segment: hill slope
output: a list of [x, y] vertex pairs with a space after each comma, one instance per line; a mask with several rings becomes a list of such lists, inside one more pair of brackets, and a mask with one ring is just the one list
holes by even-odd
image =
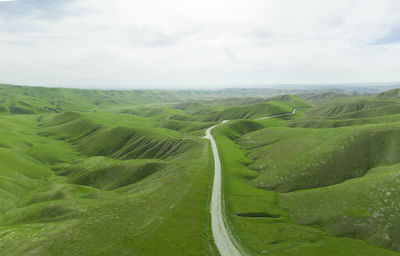
[[[4, 115], [1, 120], [0, 135], [2, 139], [0, 150], [1, 171], [0, 180], [0, 194], [2, 202], [0, 210], [0, 255], [79, 255], [83, 253], [95, 255], [161, 255], [165, 253], [176, 255], [217, 255], [209, 233], [208, 200], [210, 173], [210, 153], [206, 142], [198, 138], [182, 139], [178, 132], [157, 127], [155, 120], [136, 117], [131, 115], [101, 112], [87, 113], [67, 112], [55, 115]], [[159, 146], [166, 150], [156, 150]]]
[[[214, 129], [223, 167], [224, 196], [228, 222], [234, 235], [253, 255], [400, 255], [399, 234], [400, 213], [398, 178], [400, 161], [400, 125], [399, 103], [396, 91], [376, 95], [354, 96], [328, 93], [321, 96], [311, 95], [313, 106], [295, 96], [285, 95], [264, 98], [272, 91], [251, 89], [168, 91], [152, 90], [141, 91], [89, 90], [9, 86], [0, 86], [0, 200], [0, 255], [161, 255], [218, 255], [210, 232], [209, 203], [212, 173], [212, 158], [208, 143], [203, 138], [205, 129], [225, 119], [233, 119], [228, 124]], [[291, 112], [295, 107], [299, 108], [294, 116], [260, 120], [255, 119], [269, 115]]]
[[[254, 212], [266, 212], [268, 216], [287, 216], [294, 223], [318, 228], [332, 235], [361, 239], [381, 247], [399, 250], [398, 226], [400, 219], [398, 199], [398, 167], [400, 163], [400, 143], [399, 116], [398, 111], [400, 104], [394, 97], [382, 97], [385, 93], [376, 96], [352, 97], [347, 96], [315, 103], [314, 108], [291, 120], [272, 121], [268, 126], [246, 131], [231, 137], [239, 146], [245, 157], [240, 164], [258, 172], [254, 173], [247, 171], [247, 181], [254, 186], [276, 195], [275, 199], [270, 199], [273, 206], [264, 210], [254, 201]], [[391, 254], [383, 251], [376, 255]], [[345, 242], [337, 247], [344, 248]], [[388, 94], [393, 96], [393, 91]], [[354, 244], [354, 248], [359, 246]]]

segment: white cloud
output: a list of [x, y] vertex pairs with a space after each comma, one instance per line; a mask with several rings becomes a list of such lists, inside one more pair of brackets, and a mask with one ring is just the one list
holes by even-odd
[[0, 81], [11, 83], [95, 87], [200, 87], [271, 84], [282, 83], [332, 83], [355, 82], [400, 81], [400, 43], [378, 44], [373, 43], [400, 28], [400, 2], [393, 0], [284, 0], [280, 1], [268, 0], [151, 0], [145, 1], [119, 0], [115, 1], [97, 0], [80, 0], [62, 4], [59, 17], [46, 18], [46, 9], [33, 8], [22, 15], [0, 15]]

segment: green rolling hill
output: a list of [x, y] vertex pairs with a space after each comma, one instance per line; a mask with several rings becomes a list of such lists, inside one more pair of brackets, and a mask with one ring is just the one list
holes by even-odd
[[[398, 194], [399, 141], [400, 135], [398, 115], [399, 102], [395, 97], [381, 96], [394, 94], [391, 92], [368, 96], [337, 96], [324, 100], [313, 101], [313, 108], [299, 110], [296, 116], [258, 121], [239, 121], [218, 129], [217, 139], [222, 149], [222, 160], [225, 164], [225, 186], [229, 212], [229, 219], [237, 237], [255, 255], [262, 255], [267, 252], [271, 255], [398, 255], [399, 246], [398, 225], [400, 220]], [[382, 250], [377, 247], [391, 249]]]
[[[219, 255], [211, 233], [209, 207], [213, 173], [211, 148], [203, 136], [206, 129], [227, 119], [232, 121], [215, 129], [214, 134], [219, 148], [223, 172], [223, 187], [227, 219], [233, 234], [252, 255], [400, 255], [400, 212], [398, 179], [400, 162], [400, 104], [398, 89], [374, 95], [346, 95], [338, 93], [304, 94], [300, 97], [263, 90], [226, 90], [146, 91], [88, 90], [0, 85], [0, 255]], [[297, 107], [296, 115], [262, 120], [256, 120], [266, 116], [290, 112]]]

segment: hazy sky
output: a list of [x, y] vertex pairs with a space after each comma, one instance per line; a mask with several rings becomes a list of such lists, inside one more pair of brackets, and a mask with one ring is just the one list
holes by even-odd
[[400, 81], [400, 1], [396, 0], [203, 0], [24, 0], [7, 1], [0, 0], [0, 82], [18, 84], [72, 87], [129, 88], [200, 88], [253, 86], [294, 83], [330, 83], [391, 82]]

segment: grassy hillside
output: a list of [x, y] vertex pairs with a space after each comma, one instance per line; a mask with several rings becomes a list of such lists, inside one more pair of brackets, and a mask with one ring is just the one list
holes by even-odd
[[[264, 99], [247, 98], [243, 99], [195, 100], [181, 99], [177, 92], [139, 91], [111, 91], [39, 88], [4, 86], [0, 88], [4, 110], [1, 120], [0, 135], [2, 139], [0, 149], [0, 157], [2, 164], [0, 180], [2, 202], [0, 209], [0, 255], [80, 255], [84, 252], [89, 255], [217, 255], [210, 231], [209, 209], [210, 183], [212, 176], [211, 154], [208, 143], [202, 137], [206, 128], [225, 118], [249, 118], [290, 111], [294, 105], [306, 103], [292, 96]], [[169, 101], [182, 103], [164, 104]]]
[[199, 100], [209, 100], [225, 98], [256, 97], [269, 97], [276, 95], [287, 93], [289, 90], [275, 89], [232, 89], [210, 90], [90, 90], [76, 89], [54, 88], [5, 85], [0, 84], [0, 114], [27, 114], [50, 113], [58, 113], [70, 110], [75, 111], [90, 111], [102, 109], [119, 109], [123, 107], [141, 106], [150, 104], [171, 103]]
[[306, 112], [307, 118], [288, 123], [287, 125], [292, 127], [315, 128], [328, 128], [346, 126], [383, 123], [400, 121], [400, 102], [398, 98], [388, 96], [395, 94], [396, 90], [397, 89], [375, 95], [355, 96], [346, 96], [335, 95], [335, 97], [330, 97], [326, 98], [322, 101], [317, 101], [313, 102], [313, 109]]
[[377, 116], [388, 115], [398, 113], [399, 109], [399, 102], [393, 100], [373, 98], [369, 98], [365, 97], [357, 100], [352, 99], [352, 102], [344, 102], [332, 104], [326, 104], [314, 110], [309, 111], [307, 114], [311, 117], [319, 117], [339, 119], [358, 118], [374, 117]]
[[[106, 156], [119, 159], [151, 159], [153, 158], [162, 159], [174, 156], [182, 153], [188, 149], [192, 144], [192, 140], [178, 137], [182, 136], [177, 131], [161, 128], [153, 127], [149, 124], [144, 122], [138, 122], [136, 128], [120, 126], [103, 126], [93, 117], [98, 115], [97, 113], [93, 115], [89, 114], [83, 115], [68, 112], [59, 116], [55, 120], [51, 120], [49, 124], [44, 124], [42, 134], [46, 136], [53, 136], [59, 139], [65, 140], [75, 145], [82, 154], [90, 156]], [[75, 116], [75, 119], [69, 119], [70, 116]], [[138, 120], [131, 120], [132, 123]], [[122, 119], [125, 115], [120, 116]], [[115, 113], [114, 116], [119, 116]], [[61, 123], [59, 119], [63, 120]]]
[[66, 112], [52, 116], [22, 115], [2, 116], [0, 131], [2, 139], [0, 150], [1, 167], [0, 186], [1, 203], [0, 212], [0, 255], [80, 255], [84, 253], [90, 255], [159, 255], [165, 254], [184, 255], [217, 255], [210, 233], [208, 213], [211, 159], [208, 144], [201, 138], [182, 138], [182, 133], [157, 127], [157, 121], [127, 114]]
[[[220, 151], [220, 155], [223, 168], [223, 180], [225, 204], [228, 219], [232, 232], [236, 237], [249, 251], [251, 255], [357, 255], [400, 255], [400, 253], [379, 248], [366, 242], [352, 238], [333, 236], [339, 235], [316, 225], [314, 222], [301, 222], [294, 217], [297, 210], [290, 208], [285, 204], [286, 200], [281, 194], [276, 191], [254, 187], [248, 182], [258, 177], [258, 173], [250, 168], [253, 162], [248, 158], [246, 149], [237, 142], [241, 136], [247, 137], [270, 129], [279, 129], [286, 121], [282, 119], [268, 119], [261, 121], [241, 121], [231, 122], [217, 129], [214, 134]], [[309, 199], [306, 195], [303, 197], [293, 198], [292, 203], [299, 207], [303, 206], [302, 220], [308, 220], [314, 211], [319, 209], [306, 208]], [[332, 196], [331, 201], [326, 201], [324, 206], [336, 201]], [[279, 153], [285, 156], [285, 151]], [[341, 233], [340, 235], [350, 236], [347, 234]], [[263, 155], [262, 159], [268, 158]], [[316, 201], [315, 206], [320, 202]], [[333, 208], [339, 205], [332, 205]], [[322, 217], [324, 212], [320, 212]], [[326, 198], [318, 198], [322, 200]]]
[[283, 95], [283, 96], [268, 98], [243, 98], [227, 99], [208, 101], [187, 102], [175, 105], [175, 108], [182, 110], [188, 115], [197, 120], [208, 121], [219, 121], [223, 120], [259, 118], [274, 114], [291, 112], [295, 106], [300, 107], [308, 106], [308, 103], [294, 96], [288, 95]]
[[[266, 251], [273, 252], [272, 255], [315, 255], [338, 255], [367, 255], [373, 251], [372, 255], [398, 255], [395, 251], [381, 250], [370, 244], [399, 251], [398, 224], [400, 220], [397, 183], [400, 144], [399, 116], [396, 110], [400, 105], [394, 97], [384, 97], [380, 94], [376, 96], [338, 97], [323, 101], [314, 101], [313, 109], [300, 111], [299, 116], [275, 120], [266, 120], [261, 123], [252, 121], [232, 123], [220, 128], [217, 133], [219, 144], [223, 147], [222, 158], [226, 167], [225, 171], [227, 207], [230, 213], [230, 220], [239, 239], [256, 255]], [[294, 225], [296, 232], [292, 231], [288, 234], [282, 231], [288, 229], [288, 225]], [[278, 231], [275, 237], [271, 235], [272, 223]], [[356, 239], [364, 240], [368, 243], [363, 243]]]
[[[398, 173], [396, 167], [400, 161], [399, 154], [400, 146], [399, 142], [400, 132], [398, 123], [383, 125], [354, 126], [343, 128], [319, 129], [270, 128], [251, 133], [243, 137], [241, 144], [251, 151], [248, 158], [256, 160], [248, 167], [258, 170], [260, 174], [250, 182], [255, 186], [282, 192], [294, 192], [281, 194], [280, 200], [282, 207], [289, 210], [295, 223], [322, 226], [331, 234], [360, 238], [383, 247], [398, 249], [400, 241], [397, 235], [397, 226], [400, 220], [400, 214], [396, 211], [400, 207], [397, 196], [398, 192], [396, 178]], [[393, 171], [379, 171], [389, 169]]]
[[398, 88], [396, 89], [394, 89], [383, 92], [378, 94], [377, 97], [380, 98], [399, 98], [400, 96], [400, 89]]
[[[156, 90], [142, 91], [88, 90], [0, 85], [0, 255], [218, 255], [210, 230], [209, 203], [212, 175], [212, 155], [207, 141], [203, 138], [205, 129], [226, 119], [232, 120], [214, 131], [223, 167], [223, 184], [227, 218], [233, 233], [252, 255], [400, 255], [398, 171], [400, 164], [400, 113], [396, 90], [370, 96], [353, 96], [336, 93], [312, 94], [302, 98], [311, 100], [312, 105], [297, 97], [289, 95], [271, 96], [275, 93], [269, 90], [247, 89], [166, 91]], [[297, 106], [296, 115], [256, 121], [259, 117], [290, 112]]]
[[244, 136], [240, 142], [244, 147], [251, 150], [248, 158], [256, 160], [249, 167], [259, 171], [260, 175], [251, 182], [256, 186], [286, 192], [301, 189], [320, 187], [338, 183], [351, 178], [362, 176], [370, 169], [378, 166], [394, 164], [400, 162], [400, 145], [397, 139], [400, 135], [398, 123], [383, 125], [353, 126], [349, 127], [325, 129], [273, 128], [261, 130]]
[[373, 168], [364, 176], [323, 188], [304, 190], [288, 193], [281, 196], [281, 206], [291, 211], [293, 220], [297, 223], [309, 225], [318, 225], [322, 226], [331, 234], [347, 236], [359, 238], [383, 247], [400, 250], [399, 227], [400, 216], [399, 213], [400, 208], [399, 197], [399, 165], [390, 165], [392, 166], [379, 167]]

